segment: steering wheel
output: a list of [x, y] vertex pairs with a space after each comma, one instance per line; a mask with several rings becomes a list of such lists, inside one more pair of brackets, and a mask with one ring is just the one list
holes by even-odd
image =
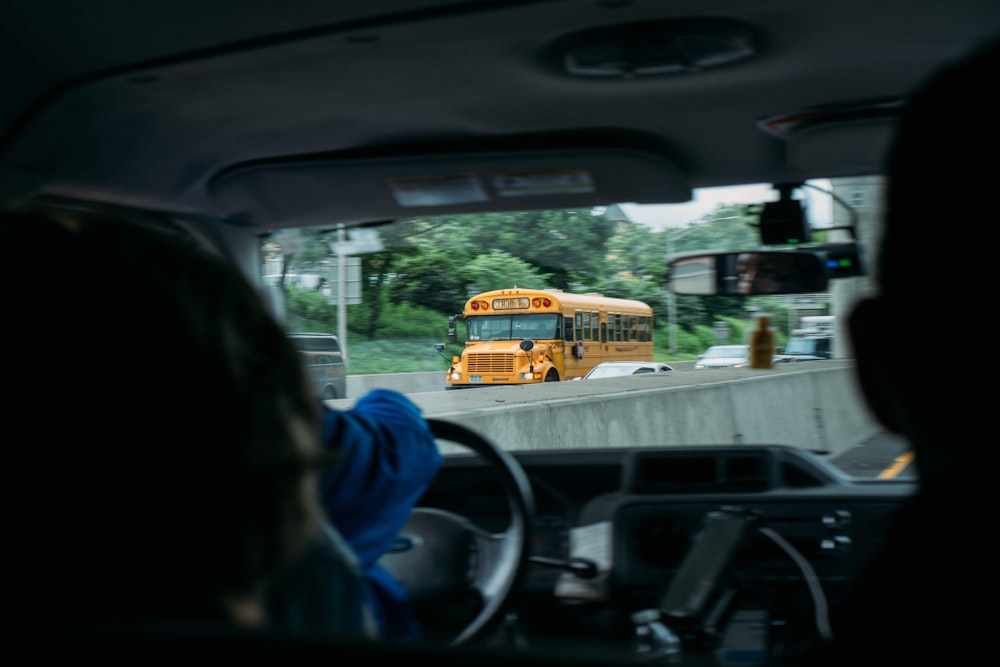
[[415, 507], [394, 545], [378, 562], [405, 588], [412, 603], [416, 606], [454, 599], [471, 594], [477, 599], [477, 610], [448, 643], [452, 645], [463, 644], [480, 635], [502, 612], [505, 602], [520, 580], [528, 560], [531, 528], [534, 522], [535, 500], [527, 476], [515, 458], [475, 431], [454, 422], [428, 418], [427, 422], [438, 441], [449, 441], [471, 450], [497, 473], [503, 487], [510, 517], [507, 527], [498, 534], [483, 530], [461, 515], [435, 508]]

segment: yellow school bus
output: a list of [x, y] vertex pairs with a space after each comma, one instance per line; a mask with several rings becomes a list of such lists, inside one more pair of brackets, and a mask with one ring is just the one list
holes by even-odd
[[653, 360], [653, 311], [649, 305], [637, 300], [614, 298], [595, 293], [575, 294], [553, 289], [538, 290], [514, 288], [484, 292], [470, 298], [466, 303], [462, 314], [450, 317], [448, 337], [457, 343], [457, 319], [463, 319], [465, 326], [465, 348], [460, 356], [454, 356], [446, 377], [446, 389], [478, 386], [524, 384], [567, 380], [584, 376], [595, 364], [610, 360]]

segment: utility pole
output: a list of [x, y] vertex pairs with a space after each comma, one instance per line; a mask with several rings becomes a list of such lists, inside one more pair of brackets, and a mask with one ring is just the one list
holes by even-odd
[[344, 224], [337, 224], [337, 242], [335, 246], [337, 261], [337, 283], [338, 289], [337, 310], [338, 336], [342, 350], [343, 360], [346, 365], [349, 360], [347, 341], [346, 310], [347, 295], [346, 282], [346, 256], [345, 251], [346, 232]]
[[[356, 229], [348, 230], [344, 223], [338, 223], [336, 229], [336, 241], [330, 244], [331, 253], [336, 257], [337, 266], [335, 283], [336, 287], [336, 302], [338, 326], [338, 334], [346, 363], [348, 358], [346, 306], [361, 304], [361, 261], [358, 255], [381, 251], [383, 244], [376, 230], [362, 230]], [[332, 297], [328, 302], [333, 303]]]
[[[671, 355], [675, 355], [677, 351], [677, 337], [676, 330], [677, 318], [676, 295], [668, 288], [666, 292], [668, 307], [668, 323], [669, 351]], [[669, 228], [666, 233], [667, 243], [665, 262], [668, 263], [673, 260], [676, 253], [675, 248], [675, 241], [695, 229], [691, 227], [686, 229], [680, 228]]]

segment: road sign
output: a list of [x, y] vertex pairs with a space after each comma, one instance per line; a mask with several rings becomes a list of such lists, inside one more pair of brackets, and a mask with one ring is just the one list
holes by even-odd
[[[345, 266], [344, 289], [345, 305], [356, 305], [361, 303], [361, 259], [356, 257], [344, 257]], [[328, 303], [333, 304], [339, 303], [340, 293], [338, 258], [332, 258], [325, 271], [324, 276], [330, 288]]]
[[336, 255], [356, 255], [377, 252], [383, 249], [384, 245], [377, 230], [371, 229], [347, 230], [348, 240], [332, 242], [330, 246], [331, 251]]

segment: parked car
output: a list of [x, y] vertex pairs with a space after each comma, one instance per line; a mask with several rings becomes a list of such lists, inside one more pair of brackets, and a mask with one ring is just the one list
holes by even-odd
[[609, 361], [599, 363], [586, 374], [582, 379], [595, 379], [667, 372], [672, 371], [673, 367], [668, 364], [661, 362], [629, 361]]
[[730, 345], [713, 345], [706, 349], [695, 361], [694, 368], [699, 369], [744, 368], [749, 367], [749, 345], [741, 344], [734, 344]]
[[[832, 276], [818, 304], [840, 318], [869, 293], [884, 211], [886, 153], [911, 92], [933, 72], [995, 35], [1000, 24], [997, 0], [537, 0], [530, 1], [406, 0], [339, 2], [252, 0], [4, 0], [0, 5], [0, 210], [95, 213], [164, 228], [210, 247], [274, 297], [288, 332], [344, 330], [351, 367], [374, 367], [372, 386], [389, 387], [404, 372], [445, 373], [459, 345], [431, 349], [472, 294], [517, 287], [589, 292], [653, 303], [649, 333], [657, 350], [693, 345], [726, 319], [788, 307], [784, 294], [755, 295], [719, 290], [718, 276], [738, 276], [739, 253], [778, 249], [823, 259]], [[32, 634], [19, 632], [20, 609], [9, 606], [2, 637], [9, 656], [31, 655], [33, 661], [270, 660], [276, 663], [423, 662], [464, 667], [633, 665], [678, 644], [684, 666], [778, 666], [798, 651], [838, 637], [849, 592], [883, 545], [890, 521], [918, 489], [908, 444], [884, 432], [854, 381], [854, 358], [749, 371], [746, 345], [717, 345], [695, 367], [731, 369], [720, 373], [683, 373], [630, 392], [601, 391], [602, 383], [565, 382], [411, 394], [437, 435], [445, 462], [382, 566], [410, 592], [425, 639], [421, 644], [332, 638], [320, 624], [303, 635], [217, 632], [215, 627], [83, 625], [61, 617]], [[926, 294], [929, 308], [885, 327], [947, 330], [951, 344], [986, 314], [948, 306], [950, 296], [980, 289], [981, 265], [969, 266], [969, 244], [991, 244], [991, 192], [951, 187], [954, 202], [980, 201], [982, 216], [962, 210], [912, 221], [913, 233], [940, 237], [942, 254], [912, 257], [912, 289]], [[993, 498], [973, 486], [926, 522], [927, 552], [904, 554], [919, 576], [901, 577], [892, 597], [915, 603], [932, 583], [969, 592], [969, 602], [941, 608], [931, 622], [988, 620], [994, 571], [939, 565], [945, 552], [989, 557], [960, 527], [987, 519]], [[513, 368], [512, 359], [557, 354], [583, 367], [596, 347], [627, 348], [647, 330], [596, 306], [557, 321], [563, 345], [539, 350], [514, 342], [482, 362], [498, 376]], [[961, 634], [887, 633], [881, 647], [988, 647], [972, 630]], [[100, 516], [75, 516], [71, 497], [52, 515], [30, 497], [7, 505], [57, 532], [64, 522], [101, 522]], [[941, 163], [939, 175], [981, 179], [997, 169], [985, 148], [977, 161]], [[960, 382], [987, 382], [979, 369], [966, 380], [915, 374], [914, 385], [932, 401]], [[115, 554], [139, 591], [159, 573], [138, 552]], [[30, 323], [5, 310], [9, 354], [28, 354]], [[53, 272], [44, 248], [5, 248], [8, 257], [28, 258], [38, 271]], [[337, 276], [335, 290], [264, 277], [285, 274]], [[102, 460], [101, 443], [80, 441], [72, 460]], [[958, 414], [946, 441], [980, 438]], [[74, 573], [74, 553], [101, 545], [67, 543], [59, 565]], [[941, 134], [972, 145], [964, 126], [947, 119]], [[703, 296], [667, 290], [682, 271]], [[67, 376], [76, 388], [98, 392], [105, 378]], [[732, 254], [673, 266], [668, 259], [716, 251]], [[60, 359], [84, 355], [67, 329]], [[38, 576], [39, 610], [59, 601]], [[50, 447], [26, 434], [8, 447]], [[107, 404], [96, 418], [131, 423]], [[514, 299], [487, 304], [490, 314], [518, 307]], [[136, 423], [136, 448], [156, 424]], [[590, 356], [573, 360], [569, 349], [581, 340]], [[58, 309], [66, 294], [38, 294]], [[31, 548], [11, 533], [6, 550]], [[329, 402], [347, 409], [354, 397]], [[30, 278], [10, 289], [32, 290]]]

